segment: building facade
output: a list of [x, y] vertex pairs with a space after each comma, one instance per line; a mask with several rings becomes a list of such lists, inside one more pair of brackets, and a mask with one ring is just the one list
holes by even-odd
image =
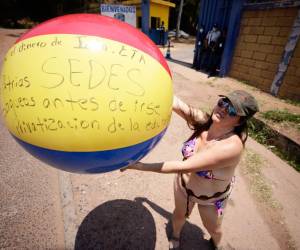
[[[224, 47], [219, 65], [219, 76], [230, 76], [277, 96], [296, 100], [300, 100], [300, 46], [299, 42], [300, 32], [300, 2], [287, 0], [276, 1], [228, 0], [202, 0], [201, 2], [198, 26], [203, 28], [206, 33], [212, 28], [214, 24], [218, 25], [224, 35], [223, 39]], [[193, 64], [197, 66], [201, 60], [201, 50], [202, 52], [200, 37], [198, 31], [195, 47], [196, 55]]]
[[[296, 18], [298, 14], [298, 7], [291, 7], [287, 8], [277, 8], [254, 10], [244, 10], [241, 22], [240, 32], [235, 49], [229, 76], [242, 80], [266, 92], [270, 92], [271, 88], [280, 65], [284, 59], [285, 50]], [[300, 45], [298, 40], [295, 45], [295, 49], [291, 52], [290, 59], [286, 64], [287, 67], [277, 94], [280, 97], [300, 100]]]
[[[160, 26], [162, 22], [164, 22], [164, 26], [167, 31], [169, 27], [169, 16], [170, 8], [174, 8], [175, 4], [169, 1], [159, 0], [149, 0], [149, 29], [158, 29]], [[128, 5], [132, 5], [136, 6], [137, 10], [137, 28], [142, 28], [142, 1], [140, 0], [130, 0], [128, 1], [122, 1], [122, 4]]]

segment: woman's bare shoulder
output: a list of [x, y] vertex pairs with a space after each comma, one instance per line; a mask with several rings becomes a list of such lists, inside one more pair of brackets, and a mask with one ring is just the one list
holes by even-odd
[[234, 134], [230, 136], [221, 141], [222, 147], [228, 149], [226, 150], [231, 150], [231, 151], [236, 153], [237, 154], [241, 154], [244, 148], [244, 146], [239, 136], [235, 134]]

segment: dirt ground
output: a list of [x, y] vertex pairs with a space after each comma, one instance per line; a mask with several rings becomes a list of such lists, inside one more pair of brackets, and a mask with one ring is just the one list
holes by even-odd
[[[169, 221], [174, 208], [173, 193], [173, 175], [168, 175], [130, 171], [122, 172], [116, 171], [99, 175], [90, 175], [68, 174], [52, 169], [59, 177], [59, 187], [62, 195], [57, 194], [56, 199], [61, 202], [61, 210], [57, 216], [53, 216], [53, 223], [59, 224], [60, 218], [64, 224], [65, 249], [167, 249], [168, 245], [166, 232], [170, 227]], [[224, 233], [224, 244], [227, 249], [245, 250], [250, 249], [272, 250], [281, 249], [300, 249], [300, 209], [300, 174], [266, 148], [249, 138], [243, 158], [237, 170], [235, 187], [228, 204], [223, 225]], [[293, 106], [277, 99], [256, 89], [229, 78], [218, 78], [208, 79], [207, 75], [175, 63], [169, 62], [174, 82], [174, 93], [189, 104], [209, 111], [218, 98], [218, 94], [226, 93], [235, 89], [245, 89], [253, 93], [259, 101], [261, 108], [266, 110], [275, 107], [286, 108], [300, 113], [299, 107]], [[184, 121], [177, 116], [173, 115], [168, 129], [158, 146], [142, 161], [149, 162], [155, 162], [181, 159], [180, 151], [182, 142], [189, 136], [190, 132]], [[209, 249], [208, 236], [195, 209], [183, 229], [181, 240], [182, 249]], [[36, 182], [47, 187], [52, 185], [40, 179], [33, 179], [29, 180], [20, 175], [20, 179], [11, 178], [5, 179], [4, 191], [0, 192], [2, 204], [11, 202], [13, 207], [24, 206], [17, 200], [13, 200], [3, 195], [8, 191], [18, 192], [15, 182], [20, 183], [25, 182], [29, 185]], [[31, 227], [27, 231], [25, 226], [20, 230], [11, 230], [7, 249], [13, 249], [19, 246], [30, 249], [28, 239], [34, 235], [38, 236]], [[21, 31], [0, 29], [0, 55], [2, 59], [5, 52], [11, 45]], [[194, 46], [190, 44], [175, 44], [172, 52], [172, 56], [182, 59], [190, 58], [189, 54]], [[15, 210], [21, 225], [28, 223], [27, 218], [34, 217], [35, 211], [30, 209], [26, 214], [20, 210]], [[32, 158], [14, 143], [16, 155], [16, 165], [21, 164], [23, 157]], [[4, 147], [1, 147], [1, 163], [8, 165], [10, 161], [7, 157]], [[0, 221], [7, 221], [2, 206], [0, 206]], [[60, 230], [51, 229], [48, 233], [58, 237]], [[50, 247], [41, 242], [38, 249], [45, 249]], [[43, 164], [36, 163], [38, 168], [46, 168]], [[61, 245], [57, 244], [53, 249], [61, 249]], [[13, 138], [4, 137], [13, 144]], [[0, 249], [5, 247], [0, 239]], [[45, 195], [40, 192], [34, 195]], [[0, 229], [4, 229], [0, 222]]]
[[[79, 224], [83, 231], [95, 233], [86, 238], [77, 233], [75, 246], [82, 246], [89, 243], [93, 246], [108, 246], [104, 249], [108, 249], [118, 242], [129, 243], [128, 249], [137, 249], [137, 241], [141, 249], [167, 249], [167, 239], [165, 230], [174, 207], [173, 203], [172, 186], [173, 176], [129, 171], [125, 173], [111, 173], [100, 176], [80, 176], [72, 175], [72, 183], [74, 190], [74, 199], [80, 220]], [[228, 249], [300, 249], [299, 235], [300, 231], [299, 224], [294, 222], [300, 219], [300, 214], [297, 210], [300, 200], [299, 191], [299, 174], [293, 169], [262, 146], [249, 138], [244, 159], [238, 169], [236, 186], [230, 201], [224, 222], [224, 243]], [[192, 70], [183, 68], [179, 65], [170, 63], [174, 79], [175, 94], [187, 102], [195, 106], [207, 108], [218, 99], [217, 95], [223, 91], [199, 80], [195, 81], [191, 80]], [[146, 157], [145, 161], [152, 162], [181, 159], [180, 150], [182, 141], [187, 138], [190, 132], [185, 123], [181, 119], [174, 115], [166, 134], [158, 146]], [[182, 233], [182, 249], [209, 249], [207, 241], [208, 236], [201, 224], [199, 216], [195, 210]], [[130, 242], [124, 241], [122, 229], [115, 229], [115, 223], [108, 223], [104, 226], [94, 221], [102, 221], [102, 209], [108, 208], [104, 213], [109, 213], [111, 207], [121, 205], [127, 203], [128, 208], [125, 214], [129, 215], [128, 219], [122, 217], [123, 211], [116, 211], [118, 219], [123, 218], [127, 225], [142, 225], [134, 227], [130, 227], [133, 235]], [[257, 191], [254, 187], [256, 177], [247, 172], [248, 165], [261, 168], [260, 174], [266, 178], [258, 179], [266, 184], [258, 186], [262, 189]], [[144, 216], [149, 217], [147, 212], [142, 217], [133, 215], [131, 206], [140, 206], [141, 204], [151, 212], [153, 218], [146, 223]], [[101, 236], [107, 226], [113, 231], [117, 230], [115, 238], [109, 241]], [[136, 238], [136, 234], [140, 231], [139, 227], [151, 232], [145, 232], [146, 236], [142, 242]], [[246, 154], [251, 154], [252, 158], [246, 158]], [[136, 220], [132, 221], [132, 218], [140, 218], [142, 221]], [[95, 218], [89, 217], [92, 213]], [[265, 189], [270, 190], [267, 194]], [[260, 194], [263, 193], [262, 201]], [[129, 240], [126, 233], [125, 238]], [[121, 196], [123, 201], [119, 201]], [[88, 239], [98, 239], [96, 241]]]
[[[1, 116], [0, 121], [0, 224], [0, 249], [63, 249], [65, 244], [64, 229], [64, 222], [62, 218], [62, 209], [60, 197], [61, 190], [58, 179], [60, 173], [55, 169], [46, 167], [43, 163], [32, 157], [21, 148], [11, 136], [5, 127]], [[4, 56], [8, 49], [24, 30], [12, 30], [0, 29], [0, 68], [2, 64]]]

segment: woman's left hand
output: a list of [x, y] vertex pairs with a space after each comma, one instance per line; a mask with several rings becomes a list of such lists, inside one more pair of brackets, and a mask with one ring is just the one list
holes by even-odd
[[121, 172], [123, 172], [129, 169], [138, 170], [142, 170], [142, 167], [143, 163], [139, 162], [133, 164], [120, 169]]

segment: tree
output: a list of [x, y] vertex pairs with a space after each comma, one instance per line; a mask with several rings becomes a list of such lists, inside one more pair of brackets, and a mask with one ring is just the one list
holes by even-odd
[[[191, 35], [196, 35], [196, 27], [198, 22], [199, 14], [200, 0], [183, 0], [182, 7], [181, 7], [180, 6], [180, 0], [176, 0], [176, 8], [172, 8], [170, 12], [169, 28], [170, 30], [174, 30], [176, 33], [177, 27], [177, 22], [179, 25], [179, 30], [183, 30]], [[180, 9], [181, 8], [181, 12], [180, 21], [178, 20]]]
[[183, 8], [184, 0], [180, 0], [180, 4], [179, 9], [177, 20], [176, 31], [176, 39], [177, 41], [179, 37], [180, 27], [181, 19]]

